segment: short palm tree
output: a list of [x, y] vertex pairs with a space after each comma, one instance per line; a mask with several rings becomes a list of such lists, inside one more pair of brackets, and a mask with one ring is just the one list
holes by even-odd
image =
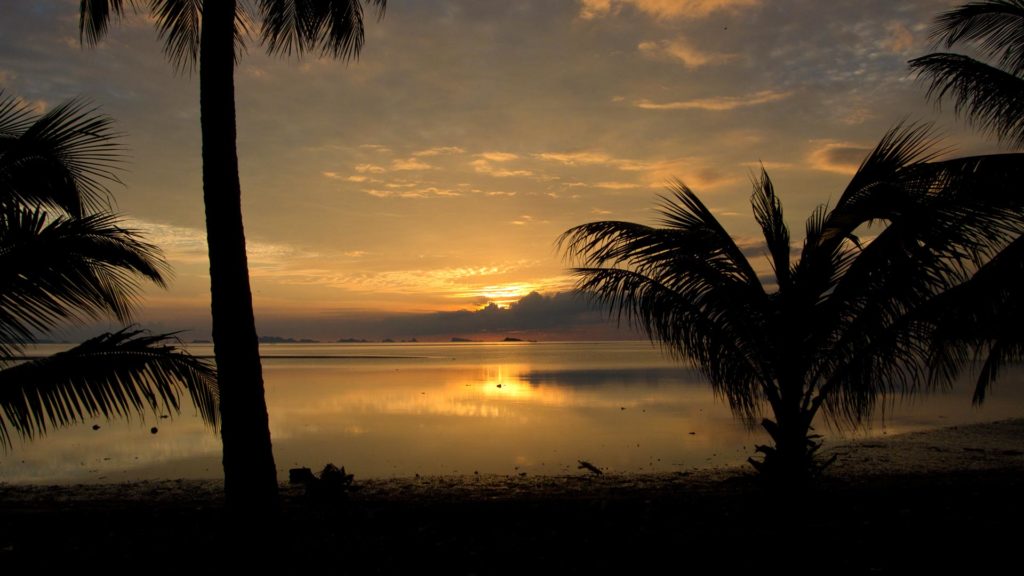
[[925, 126], [902, 126], [890, 131], [867, 157], [833, 207], [822, 205], [808, 218], [802, 252], [793, 260], [789, 230], [784, 221], [781, 203], [765, 170], [754, 180], [753, 214], [764, 235], [763, 249], [773, 274], [755, 267], [695, 193], [678, 181], [660, 204], [661, 228], [626, 222], [596, 222], [572, 228], [558, 242], [577, 267], [578, 289], [619, 318], [637, 325], [675, 357], [694, 363], [737, 414], [752, 423], [767, 413], [762, 422], [774, 445], [757, 447], [765, 458], [751, 461], [762, 472], [780, 478], [806, 477], [821, 469], [812, 425], [820, 412], [836, 425], [857, 425], [884, 399], [914, 393], [929, 385], [946, 385], [971, 358], [972, 347], [992, 336], [980, 333], [974, 341], [943, 342], [942, 334], [999, 313], [1003, 305], [993, 299], [986, 310], [952, 313], [974, 290], [994, 295], [1013, 266], [1020, 267], [1021, 233], [1024, 229], [1024, 153], [936, 160], [933, 137]]
[[217, 392], [215, 373], [206, 363], [174, 348], [165, 336], [153, 336], [129, 329], [97, 337], [52, 357], [21, 359], [26, 346], [64, 322], [107, 316], [129, 322], [140, 280], [163, 284], [167, 266], [156, 247], [143, 241], [135, 232], [121, 227], [115, 216], [101, 209], [107, 196], [103, 181], [113, 178], [118, 147], [106, 118], [73, 101], [37, 116], [13, 99], [0, 94], [0, 444], [10, 448], [12, 432], [28, 439], [57, 427], [97, 417], [124, 417], [150, 409], [155, 412], [178, 411], [181, 391], [186, 390], [208, 424], [215, 425]]
[[939, 16], [932, 34], [934, 39], [948, 48], [964, 43], [973, 43], [983, 56], [994, 61], [996, 65], [989, 64], [962, 54], [950, 53], [932, 53], [910, 61], [911, 69], [928, 81], [928, 96], [938, 102], [948, 95], [952, 98], [957, 112], [982, 129], [1015, 146], [1024, 146], [1024, 41], [1024, 0], [987, 0], [964, 4]]

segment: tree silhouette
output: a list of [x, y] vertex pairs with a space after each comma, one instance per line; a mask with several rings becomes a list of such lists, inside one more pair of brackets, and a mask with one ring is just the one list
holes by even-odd
[[64, 322], [109, 316], [128, 323], [141, 279], [163, 285], [166, 266], [158, 249], [122, 226], [114, 215], [99, 209], [108, 194], [102, 181], [113, 179], [118, 147], [109, 128], [110, 120], [73, 100], [43, 115], [35, 115], [13, 98], [0, 95], [0, 444], [9, 449], [12, 431], [28, 440], [50, 429], [97, 417], [129, 417], [132, 413], [178, 411], [180, 390], [184, 387], [208, 424], [216, 425], [216, 381], [214, 371], [202, 361], [175, 349], [165, 336], [149, 336], [136, 329], [101, 335], [63, 353], [25, 361], [19, 358], [26, 346]]
[[[995, 60], [999, 66], [993, 66], [961, 54], [941, 53], [929, 54], [909, 62], [920, 78], [930, 79], [927, 96], [939, 103], [946, 94], [953, 98], [956, 112], [965, 116], [984, 131], [1018, 147], [1024, 144], [1024, 2], [1017, 0], [1000, 0], [965, 4], [938, 17], [931, 36], [948, 48], [961, 43], [974, 43], [985, 57]], [[936, 341], [948, 355], [968, 356], [981, 365], [974, 395], [974, 402], [979, 405], [1003, 367], [1024, 357], [1024, 343], [1019, 328], [1024, 320], [1024, 312], [1019, 304], [1024, 288], [1020, 278], [1024, 277], [1024, 240], [1019, 239], [1003, 252], [986, 273], [979, 274], [954, 294], [958, 304], [945, 306], [944, 324]], [[949, 366], [949, 370], [956, 372], [959, 366]]]
[[961, 54], [951, 53], [933, 53], [909, 61], [911, 69], [928, 81], [928, 97], [939, 103], [946, 96], [953, 98], [955, 111], [983, 130], [1015, 146], [1024, 146], [1024, 41], [1024, 0], [988, 0], [968, 3], [940, 15], [932, 32], [932, 38], [947, 48], [963, 43], [973, 43], [983, 56], [997, 62], [992, 65]]
[[[971, 322], [960, 303], [980, 286], [997, 285], [1014, 263], [1019, 268], [1020, 236], [1024, 226], [1024, 196], [1018, 192], [1024, 169], [1023, 154], [990, 155], [937, 161], [929, 129], [917, 125], [891, 130], [865, 160], [833, 208], [822, 204], [808, 219], [802, 252], [792, 261], [790, 234], [783, 218], [782, 205], [765, 170], [754, 182], [752, 205], [773, 275], [764, 278], [694, 192], [678, 181], [660, 204], [661, 228], [625, 222], [596, 222], [569, 229], [558, 241], [570, 260], [577, 262], [578, 289], [620, 319], [639, 326], [670, 353], [699, 367], [716, 392], [726, 397], [734, 413], [753, 423], [767, 411], [762, 423], [774, 445], [757, 447], [764, 460], [749, 460], [767, 476], [785, 479], [806, 478], [820, 470], [812, 424], [820, 411], [835, 425], [858, 425], [884, 399], [917, 392], [927, 386], [947, 385], [970, 357], [970, 342], [944, 342], [942, 333]], [[984, 313], [999, 314], [1002, 305], [992, 300]]]
[[[261, 42], [271, 54], [299, 56], [310, 53], [347, 60], [357, 57], [363, 44], [363, 8], [361, 0], [258, 0], [254, 7], [231, 0], [150, 0], [149, 5], [167, 56], [178, 70], [193, 70], [198, 64], [202, 142], [203, 186], [210, 265], [213, 338], [221, 394], [220, 403], [226, 502], [233, 513], [254, 516], [277, 508], [277, 476], [272, 451], [246, 256], [236, 144], [234, 70], [251, 22], [259, 22]], [[104, 36], [112, 19], [118, 19], [133, 2], [122, 0], [81, 0], [80, 30], [83, 40], [94, 44]], [[386, 0], [369, 0], [383, 17]]]

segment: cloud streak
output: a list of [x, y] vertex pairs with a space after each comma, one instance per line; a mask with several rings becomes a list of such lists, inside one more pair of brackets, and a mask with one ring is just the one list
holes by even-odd
[[787, 98], [793, 94], [788, 91], [765, 90], [742, 96], [726, 96], [660, 103], [645, 99], [639, 100], [634, 103], [635, 107], [647, 110], [700, 110], [716, 112], [730, 111], [739, 108], [755, 106], [776, 102]]
[[650, 17], [660, 20], [674, 20], [678, 19], [691, 20], [704, 18], [715, 12], [722, 11], [735, 11], [746, 8], [754, 7], [760, 4], [760, 0], [581, 0], [580, 5], [579, 17], [585, 20], [619, 15], [624, 7], [630, 7]]
[[649, 58], [678, 60], [688, 69], [694, 70], [709, 65], [724, 64], [735, 60], [740, 56], [733, 54], [708, 52], [700, 50], [683, 38], [677, 38], [672, 40], [652, 41], [641, 42], [637, 48], [640, 53]]

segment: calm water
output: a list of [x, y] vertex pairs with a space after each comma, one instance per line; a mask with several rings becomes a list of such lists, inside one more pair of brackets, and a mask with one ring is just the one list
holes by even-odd
[[[305, 466], [317, 469], [329, 462], [345, 467], [359, 478], [440, 474], [500, 473], [555, 474], [576, 473], [576, 461], [582, 459], [614, 472], [671, 471], [741, 464], [766, 437], [759, 431], [748, 431], [712, 393], [694, 370], [675, 364], [646, 342], [595, 343], [367, 344], [263, 345], [264, 368], [274, 450], [280, 478], [286, 480], [288, 467]], [[98, 421], [53, 433], [30, 443], [16, 443], [13, 450], [0, 456], [0, 482], [86, 482], [170, 478], [214, 478], [220, 476], [220, 439], [202, 425], [190, 404], [178, 416], [119, 422]], [[935, 394], [896, 406], [858, 435], [879, 435], [960, 423], [1024, 416], [1024, 388], [1016, 374], [1002, 382], [983, 409], [972, 408], [967, 390]], [[212, 354], [209, 346], [192, 346], [194, 354]]]

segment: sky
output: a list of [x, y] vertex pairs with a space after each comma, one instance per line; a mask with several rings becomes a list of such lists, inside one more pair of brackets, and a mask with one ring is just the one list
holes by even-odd
[[[908, 73], [907, 60], [935, 50], [928, 35], [935, 16], [959, 3], [940, 0], [391, 0], [383, 19], [367, 18], [364, 48], [357, 62], [271, 57], [251, 38], [236, 72], [238, 138], [245, 224], [259, 333], [294, 338], [499, 338], [507, 335], [557, 339], [624, 336], [596, 310], [569, 293], [574, 281], [555, 243], [561, 232], [594, 220], [624, 220], [655, 224], [657, 198], [676, 177], [693, 189], [741, 244], [757, 257], [757, 230], [749, 206], [752, 175], [763, 166], [774, 182], [796, 239], [810, 210], [837, 198], [859, 163], [886, 131], [901, 121], [933, 122], [953, 154], [997, 152], [997, 145], [971, 132], [945, 105], [941, 110], [925, 99], [925, 88]], [[0, 5], [0, 89], [42, 112], [72, 98], [83, 98], [114, 119], [127, 153], [119, 183], [109, 188], [119, 214], [161, 248], [175, 272], [169, 289], [145, 288], [136, 321], [153, 331], [184, 330], [187, 338], [209, 338], [209, 284], [201, 184], [198, 76], [178, 73], [162, 54], [156, 30], [145, 12], [127, 17], [95, 48], [80, 45], [76, 0], [38, 0]]]

